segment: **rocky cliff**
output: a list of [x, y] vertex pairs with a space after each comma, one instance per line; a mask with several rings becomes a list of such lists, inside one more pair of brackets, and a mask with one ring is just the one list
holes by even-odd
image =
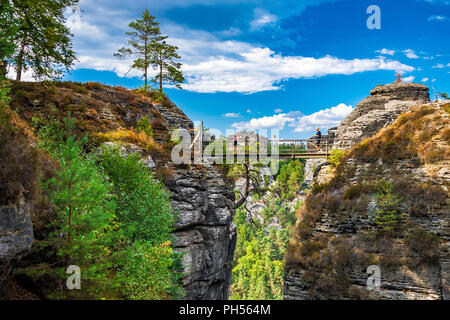
[[[20, 132], [14, 129], [15, 134], [25, 136], [25, 132], [32, 132], [42, 119], [52, 118], [61, 121], [69, 111], [76, 120], [76, 129], [79, 134], [89, 133], [90, 139], [89, 149], [97, 148], [102, 143], [123, 143], [125, 153], [139, 152], [143, 157], [149, 169], [153, 171], [173, 194], [172, 206], [179, 216], [174, 234], [176, 239], [174, 246], [176, 250], [184, 251], [183, 263], [186, 275], [183, 281], [186, 292], [186, 299], [227, 299], [231, 278], [231, 268], [236, 238], [235, 228], [232, 222], [234, 214], [234, 199], [233, 186], [226, 181], [221, 172], [215, 166], [176, 166], [170, 162], [170, 151], [173, 145], [169, 140], [171, 129], [178, 128], [193, 129], [192, 121], [173, 103], [167, 99], [159, 100], [150, 94], [146, 95], [122, 88], [105, 86], [95, 83], [82, 84], [66, 82], [47, 87], [38, 83], [18, 83], [13, 86], [11, 106], [22, 128]], [[10, 271], [18, 261], [25, 256], [26, 261], [34, 236], [45, 240], [46, 232], [44, 225], [52, 215], [52, 208], [37, 208], [36, 203], [41, 202], [38, 189], [35, 193], [26, 181], [14, 180], [15, 176], [3, 167], [0, 176], [0, 190], [17, 190], [13, 197], [0, 197], [0, 280], [14, 281]], [[33, 166], [44, 167], [46, 162], [52, 162], [48, 157], [32, 157], [33, 151], [23, 155], [23, 159], [13, 159], [13, 152], [0, 153], [2, 163], [19, 161], [23, 166], [14, 166], [10, 171], [16, 170], [19, 176], [32, 171], [31, 182], [43, 172], [37, 173]], [[155, 143], [143, 143], [133, 131], [137, 122], [147, 116], [152, 126]], [[28, 148], [36, 149], [36, 143], [30, 140], [23, 143]], [[1, 142], [9, 149], [14, 148], [6, 141]], [[17, 121], [10, 121], [17, 127]], [[50, 173], [51, 167], [44, 171]], [[20, 194], [25, 193], [25, 198]]]
[[350, 146], [364, 139], [372, 136], [382, 128], [392, 123], [400, 114], [405, 112], [414, 105], [421, 104], [429, 102], [429, 90], [426, 86], [415, 83], [397, 83], [399, 84], [378, 85], [370, 92], [370, 96], [358, 103], [354, 110], [344, 119], [334, 133], [337, 144], [337, 146], [346, 145]]
[[236, 243], [236, 229], [232, 221], [234, 216], [234, 191], [225, 181], [223, 175], [212, 166], [197, 166], [192, 168], [174, 167], [175, 172], [172, 180], [166, 183], [173, 194], [172, 206], [178, 212], [179, 218], [176, 224], [177, 229], [174, 233], [176, 240], [174, 247], [178, 250], [184, 251], [183, 261], [187, 275], [184, 279], [184, 285], [187, 292], [186, 299], [209, 299], [217, 300], [228, 299], [228, 294], [231, 281], [231, 276], [233, 256]]
[[[348, 148], [353, 146], [357, 143], [376, 134], [379, 130], [393, 123], [401, 113], [408, 111], [412, 106], [429, 102], [429, 90], [426, 86], [415, 83], [400, 83], [376, 86], [370, 93], [370, 96], [360, 102], [346, 118], [342, 121], [338, 127], [328, 129], [328, 137], [334, 141], [334, 148]], [[305, 182], [309, 185], [313, 179], [318, 177], [321, 183], [327, 178], [330, 168], [327, 164], [327, 162], [320, 159], [307, 159], [305, 169]]]
[[[416, 106], [399, 116], [393, 124], [386, 126], [372, 137], [365, 140], [353, 147], [332, 174], [331, 179], [321, 184], [314, 184], [303, 205], [297, 213], [296, 231], [287, 248], [284, 297], [290, 299], [450, 299], [450, 263], [449, 246], [450, 232], [449, 225], [450, 203], [449, 191], [450, 183], [450, 100]], [[375, 103], [377, 114], [386, 114], [386, 105], [391, 105], [387, 99], [379, 95], [384, 92], [395, 95], [392, 91], [401, 88], [419, 88], [407, 97], [422, 99], [426, 97], [420, 85], [403, 84], [396, 87], [379, 87], [372, 92]], [[380, 267], [381, 289], [371, 290], [366, 284], [369, 275], [367, 271], [369, 266]], [[340, 136], [357, 131], [352, 129], [357, 118], [355, 112], [341, 127]], [[358, 131], [355, 137], [360, 137], [379, 125], [374, 125]]]

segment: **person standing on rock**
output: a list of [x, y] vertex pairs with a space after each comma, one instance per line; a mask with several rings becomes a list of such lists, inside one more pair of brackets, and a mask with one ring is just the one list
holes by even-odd
[[313, 136], [315, 140], [315, 146], [318, 151], [322, 150], [320, 149], [321, 133], [319, 128], [316, 128], [316, 135]]

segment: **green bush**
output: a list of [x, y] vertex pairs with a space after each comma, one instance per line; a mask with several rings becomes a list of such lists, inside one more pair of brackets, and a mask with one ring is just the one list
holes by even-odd
[[148, 117], [144, 116], [142, 119], [137, 122], [136, 127], [139, 132], [145, 132], [149, 137], [153, 137], [153, 129]]
[[95, 299], [106, 298], [145, 299], [165, 299], [182, 297], [183, 291], [179, 281], [181, 277], [181, 253], [175, 253], [171, 247], [173, 227], [176, 217], [171, 208], [170, 195], [159, 181], [153, 178], [137, 154], [125, 157], [117, 148], [102, 149], [101, 154], [85, 154], [82, 149], [88, 138], [78, 139], [73, 135], [75, 121], [69, 116], [65, 121], [65, 130], [60, 129], [56, 122], [41, 126], [40, 134], [41, 144], [60, 164], [55, 176], [44, 183], [44, 190], [55, 207], [57, 215], [50, 226], [52, 231], [48, 239], [40, 242], [40, 248], [48, 252], [56, 251], [56, 256], [50, 265], [46, 262], [21, 271], [35, 277], [46, 276], [47, 281], [54, 282], [67, 279], [65, 268], [71, 264], [80, 266], [82, 274], [82, 290], [51, 289], [48, 297], [65, 299], [70, 298]]
[[399, 222], [402, 217], [400, 210], [400, 204], [402, 200], [402, 197], [400, 197], [392, 191], [392, 184], [388, 181], [384, 180], [379, 182], [378, 187], [378, 192], [376, 195], [376, 199], [378, 207], [377, 214], [375, 218], [375, 223], [384, 230], [388, 231], [393, 229], [397, 227]]
[[334, 151], [333, 149], [328, 159], [328, 160], [331, 164], [332, 167], [335, 168], [344, 160], [346, 156], [346, 152], [345, 150], [335, 149]]
[[[49, 238], [48, 244], [59, 249], [57, 253], [65, 263], [60, 267], [48, 272], [66, 279], [65, 268], [70, 264], [78, 265], [82, 270], [82, 278], [85, 283], [81, 298], [91, 297], [100, 298], [104, 292], [111, 290], [112, 281], [108, 276], [108, 270], [111, 266], [111, 257], [106, 253], [111, 242], [111, 227], [115, 217], [116, 202], [115, 197], [111, 192], [111, 186], [103, 172], [96, 165], [94, 158], [83, 153], [82, 148], [87, 139], [77, 140], [71, 133], [74, 127], [74, 120], [69, 117], [65, 119], [66, 128], [64, 133], [58, 135], [60, 139], [57, 144], [47, 144], [55, 147], [50, 152], [60, 165], [53, 178], [45, 182], [44, 187], [51, 202], [55, 205], [57, 214], [56, 218], [52, 223], [53, 232]], [[80, 297], [77, 289], [66, 293], [53, 295], [54, 298]]]
[[114, 194], [118, 194], [117, 203], [117, 222], [120, 227], [115, 233], [116, 243], [125, 245], [126, 249], [120, 254], [119, 265], [121, 267], [118, 273], [119, 281], [126, 297], [130, 299], [164, 299], [170, 297], [180, 297], [184, 294], [178, 281], [181, 277], [180, 262], [181, 255], [172, 251], [170, 245], [173, 240], [172, 232], [176, 217], [171, 207], [170, 196], [160, 181], [157, 181], [147, 169], [138, 154], [125, 156], [121, 154], [119, 148], [104, 148], [100, 156], [100, 163], [112, 181]]
[[172, 211], [170, 203], [170, 195], [159, 181], [157, 181], [147, 169], [138, 154], [129, 155], [125, 157], [120, 152], [119, 148], [104, 148], [100, 157], [101, 165], [111, 180], [114, 186], [114, 192], [120, 196], [118, 200], [118, 219], [123, 225], [124, 236], [132, 242], [135, 240], [148, 241], [155, 245], [161, 244], [169, 240], [176, 218], [175, 214]]
[[10, 90], [10, 82], [6, 80], [2, 80], [0, 77], [0, 103], [2, 103], [9, 104], [10, 100], [10, 94], [9, 96]]

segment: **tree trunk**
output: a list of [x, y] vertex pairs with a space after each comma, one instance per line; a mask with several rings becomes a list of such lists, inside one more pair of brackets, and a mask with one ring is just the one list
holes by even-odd
[[250, 193], [250, 174], [249, 165], [250, 165], [247, 161], [245, 164], [244, 162], [245, 174], [245, 181], [246, 179], [245, 186], [245, 191], [243, 196], [241, 193], [241, 199], [236, 203], [235, 204], [235, 209], [238, 209], [247, 199]]
[[6, 78], [6, 76], [8, 72], [8, 61], [6, 60], [2, 60], [4, 61], [0, 61], [0, 78]]
[[163, 71], [162, 58], [160, 54], [160, 74], [159, 89], [160, 93], [164, 92], [162, 90], [162, 81]]
[[16, 81], [20, 82], [23, 68], [25, 50], [26, 42], [26, 36], [24, 33], [23, 39], [22, 39], [19, 53], [17, 61], [17, 70], [16, 68], [17, 73], [16, 77]]
[[145, 76], [144, 74], [145, 78], [145, 90], [147, 90], [147, 81], [148, 76], [147, 72], [148, 74], [147, 67], [145, 67]]
[[148, 64], [147, 49], [148, 45], [147, 43], [147, 39], [145, 39], [145, 46], [144, 51], [145, 49], [144, 62], [144, 66], [145, 70], [144, 72], [145, 82], [144, 89], [147, 90], [148, 76]]
[[69, 213], [68, 230], [68, 241], [70, 245], [71, 242], [71, 228], [72, 212], [72, 206], [70, 206], [69, 209]]

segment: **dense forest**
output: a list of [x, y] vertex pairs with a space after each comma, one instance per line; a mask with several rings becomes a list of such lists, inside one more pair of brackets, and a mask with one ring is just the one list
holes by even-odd
[[266, 191], [262, 193], [253, 193], [248, 201], [252, 204], [259, 203], [263, 205], [262, 212], [254, 212], [246, 209], [244, 204], [237, 210], [234, 221], [237, 227], [237, 245], [234, 258], [234, 264], [230, 299], [243, 300], [283, 300], [284, 274], [284, 256], [286, 244], [290, 237], [295, 221], [295, 211], [302, 204], [296, 198], [304, 179], [304, 163], [298, 160], [280, 162], [280, 169], [273, 182], [269, 183], [262, 178], [261, 179]]

